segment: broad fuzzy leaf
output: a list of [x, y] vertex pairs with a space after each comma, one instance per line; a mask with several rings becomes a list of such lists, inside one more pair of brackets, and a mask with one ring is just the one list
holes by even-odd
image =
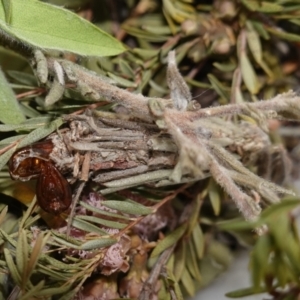
[[25, 119], [18, 102], [1, 69], [0, 70], [0, 104], [1, 108], [0, 113], [0, 121], [4, 123], [5, 124], [18, 124], [24, 121]]
[[7, 14], [3, 5], [0, 5], [0, 28], [9, 35], [15, 37], [19, 40], [34, 47], [45, 49], [51, 49], [76, 53], [81, 55], [98, 56], [107, 56], [119, 54], [125, 50], [122, 44], [108, 34], [84, 19], [73, 13], [65, 9], [34, 0], [15, 0], [11, 2], [11, 12], [10, 23], [7, 25]]

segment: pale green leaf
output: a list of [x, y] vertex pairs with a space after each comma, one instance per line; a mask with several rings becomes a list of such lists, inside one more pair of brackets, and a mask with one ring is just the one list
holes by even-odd
[[163, 240], [159, 241], [157, 245], [152, 252], [150, 257], [152, 258], [159, 255], [160, 254], [168, 248], [178, 242], [178, 240], [182, 237], [185, 232], [187, 228], [187, 224], [185, 223], [176, 229], [164, 238]]
[[46, 281], [42, 280], [37, 284], [36, 284], [27, 292], [19, 298], [17, 299], [21, 300], [25, 300], [29, 299], [30, 300], [35, 298], [35, 297], [43, 287], [45, 283], [45, 282]]
[[[0, 108], [1, 106], [0, 113], [0, 120], [2, 123], [9, 124], [18, 124], [25, 120], [25, 118], [22, 112], [18, 102], [15, 96], [4, 75], [1, 69], [0, 70]], [[1, 9], [1, 4], [0, 6], [0, 11]]]
[[0, 226], [4, 221], [8, 210], [8, 206], [7, 205], [5, 206], [4, 207], [1, 211], [0, 216]]
[[196, 291], [195, 288], [193, 280], [189, 273], [187, 269], [185, 268], [183, 272], [183, 274], [181, 278], [181, 281], [184, 287], [189, 295], [189, 296], [193, 297], [194, 296]]
[[185, 258], [186, 260], [186, 243], [180, 243], [176, 249], [175, 254], [174, 270], [173, 272], [176, 280], [178, 283], [182, 276], [184, 268], [186, 267]]
[[228, 62], [224, 63], [214, 62], [213, 65], [215, 67], [219, 70], [223, 72], [230, 72], [234, 71], [236, 67], [237, 67], [235, 62]]
[[26, 130], [35, 129], [38, 127], [45, 126], [45, 127], [49, 124], [52, 119], [52, 117], [48, 116], [41, 116], [33, 118], [32, 118], [25, 121], [20, 124], [0, 124], [0, 132], [7, 132], [17, 130]]
[[5, 14], [5, 21], [9, 24], [10, 24], [11, 18], [12, 8], [11, 1], [13, 0], [2, 0], [2, 3]]
[[71, 287], [70, 285], [66, 285], [64, 286], [52, 288], [48, 288], [38, 292], [37, 295], [42, 296], [50, 296], [58, 294], [61, 294], [67, 292]]
[[16, 252], [16, 265], [19, 272], [22, 276], [22, 286], [26, 286], [25, 285], [24, 283], [30, 278], [24, 278], [25, 275], [26, 277], [26, 266], [28, 258], [28, 247], [25, 230], [21, 229], [19, 232], [17, 243]]
[[126, 224], [115, 221], [106, 220], [104, 219], [100, 219], [99, 217], [87, 216], [78, 216], [78, 219], [80, 219], [84, 220], [98, 224], [111, 228], [122, 229], [126, 227]]
[[280, 12], [284, 9], [283, 8], [281, 5], [274, 3], [265, 1], [251, 0], [242, 0], [243, 4], [250, 10], [253, 11], [257, 11], [265, 13], [273, 13]]
[[214, 179], [211, 178], [209, 183], [208, 190], [209, 199], [211, 204], [213, 208], [214, 213], [217, 217], [220, 213], [221, 207], [221, 200], [220, 196], [221, 190], [217, 184]]
[[46, 125], [42, 127], [40, 127], [38, 128], [29, 133], [25, 138], [21, 140], [18, 146], [19, 148], [22, 147], [26, 146], [30, 144], [40, 140], [47, 136], [51, 133], [56, 130], [63, 124], [63, 120], [60, 118], [59, 118]]
[[87, 242], [86, 242], [81, 245], [80, 249], [85, 250], [91, 250], [98, 249], [110, 246], [116, 243], [117, 241], [116, 239], [110, 238], [103, 238], [99, 239], [91, 240]]
[[282, 39], [289, 40], [287, 41], [299, 42], [300, 40], [300, 35], [298, 34], [296, 34], [285, 32], [282, 30], [277, 29], [269, 27], [266, 27], [267, 31], [273, 34]]
[[251, 51], [251, 53], [253, 56], [255, 60], [262, 68], [270, 78], [273, 78], [274, 76], [272, 72], [266, 63], [263, 59], [262, 47], [259, 35], [258, 34], [252, 25], [252, 23], [248, 21], [246, 24], [247, 26], [247, 42]]
[[[31, 253], [30, 258], [27, 265], [27, 276], [30, 277], [34, 270], [36, 265], [38, 262], [38, 260], [43, 248], [46, 241], [45, 239], [44, 241], [44, 237], [43, 233], [40, 233], [36, 239], [35, 242], [34, 246]], [[46, 237], [47, 239], [47, 236]]]
[[130, 217], [126, 216], [123, 216], [119, 214], [106, 211], [93, 206], [81, 201], [80, 204], [83, 207], [90, 211], [94, 212], [94, 213], [103, 215], [112, 217], [126, 220], [130, 220]]
[[13, 149], [10, 149], [0, 156], [0, 170], [5, 166], [14, 152], [15, 150], [15, 148], [11, 148]]
[[130, 214], [145, 215], [153, 213], [153, 209], [145, 206], [138, 203], [133, 203], [125, 201], [117, 201], [112, 200], [108, 201], [103, 201], [102, 204], [103, 205], [112, 209], [118, 210], [118, 211]]
[[200, 283], [202, 278], [199, 270], [199, 263], [197, 262], [197, 258], [195, 252], [195, 250], [193, 246], [193, 244], [191, 241], [187, 243], [187, 251], [186, 262], [186, 266], [188, 269], [193, 278], [197, 280]]
[[6, 21], [6, 16], [3, 5], [0, 6], [0, 26], [2, 30], [27, 44], [40, 48], [47, 49], [51, 49], [76, 53], [81, 55], [102, 56], [116, 55], [126, 50], [121, 43], [86, 20], [71, 12], [61, 7], [51, 5], [35, 0], [15, 0], [11, 2], [12, 6], [12, 16], [9, 26]]
[[107, 73], [110, 78], [114, 80], [114, 82], [116, 82], [119, 86], [126, 87], [136, 88], [137, 86], [138, 85], [134, 82], [130, 80], [125, 79], [112, 73], [109, 72]]
[[107, 234], [107, 232], [92, 224], [83, 220], [79, 219], [78, 217], [74, 217], [72, 222], [72, 226], [74, 227], [85, 231], [88, 232], [98, 233], [100, 235]]
[[10, 70], [12, 71], [7, 71], [7, 74], [12, 78], [18, 82], [23, 84], [26, 86], [32, 86], [30, 87], [38, 86], [38, 83], [36, 77], [31, 74], [26, 73], [18, 71]]
[[[41, 264], [39, 264], [37, 268], [37, 270], [43, 274], [44, 274], [51, 277], [52, 278], [57, 280], [61, 280], [65, 281], [67, 277], [66, 274], [66, 272], [56, 271], [51, 268], [48, 267], [50, 266], [44, 266]], [[72, 274], [67, 274], [69, 278], [70, 276], [71, 278]]]
[[21, 278], [16, 266], [13, 260], [13, 258], [11, 254], [9, 249], [5, 248], [4, 249], [4, 255], [7, 266], [9, 270], [10, 276], [12, 277], [15, 284], [21, 285]]
[[242, 77], [245, 84], [248, 90], [253, 94], [257, 94], [260, 88], [260, 85], [257, 77], [253, 67], [248, 57], [245, 52], [242, 52], [240, 55], [240, 62]]
[[205, 245], [204, 235], [202, 230], [200, 226], [201, 225], [196, 225], [193, 230], [192, 235], [192, 237], [194, 242], [196, 253], [199, 260], [203, 258], [204, 253]]
[[252, 276], [252, 282], [256, 290], [259, 289], [261, 281], [262, 281], [264, 277], [267, 273], [269, 260], [269, 255], [273, 248], [273, 244], [271, 240], [271, 236], [265, 235], [260, 237], [256, 243], [251, 256], [250, 264]]
[[208, 74], [207, 76], [213, 88], [216, 92], [224, 101], [228, 102], [229, 98], [229, 95], [227, 91], [226, 92], [227, 87], [226, 87], [212, 74]]
[[248, 288], [244, 288], [233, 291], [225, 294], [226, 297], [231, 298], [239, 298], [249, 296], [255, 294], [263, 293], [266, 292], [266, 288], [260, 288], [259, 291], [255, 290], [254, 287], [250, 287]]

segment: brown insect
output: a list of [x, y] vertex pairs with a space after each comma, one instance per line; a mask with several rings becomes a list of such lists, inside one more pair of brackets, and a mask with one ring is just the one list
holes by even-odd
[[62, 175], [49, 159], [50, 154], [53, 148], [53, 143], [49, 140], [36, 143], [18, 150], [13, 154], [8, 163], [10, 175], [12, 179], [17, 180], [26, 181], [37, 178], [36, 192], [38, 204], [40, 205], [43, 210], [56, 215], [68, 209], [72, 201], [72, 193], [68, 182]]

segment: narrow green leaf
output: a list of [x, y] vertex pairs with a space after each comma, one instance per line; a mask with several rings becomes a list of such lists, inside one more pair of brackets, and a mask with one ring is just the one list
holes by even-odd
[[5, 206], [4, 207], [1, 211], [0, 216], [0, 226], [4, 221], [8, 210], [8, 206], [7, 205]]
[[[21, 110], [18, 102], [2, 71], [0, 68], [0, 107], [1, 105], [0, 114], [0, 120], [2, 123], [9, 124], [18, 124], [24, 121], [26, 119], [25, 118]], [[0, 11], [1, 9], [1, 4], [0, 6]]]
[[80, 247], [80, 249], [85, 250], [91, 250], [103, 248], [110, 246], [116, 243], [117, 241], [117, 239], [109, 238], [103, 238], [99, 239], [91, 240], [90, 241], [83, 243]]
[[78, 216], [78, 219], [80, 219], [88, 221], [105, 226], [111, 228], [122, 229], [126, 227], [126, 224], [118, 222], [119, 221], [113, 221], [102, 219], [98, 218], [100, 217], [86, 216]]
[[80, 204], [80, 205], [88, 210], [93, 212], [97, 214], [100, 214], [113, 217], [116, 218], [127, 220], [130, 220], [131, 218], [126, 216], [118, 215], [120, 214], [105, 211], [95, 207], [86, 203], [81, 201]]
[[76, 244], [74, 244], [71, 242], [67, 241], [67, 240], [57, 236], [53, 236], [53, 239], [61, 245], [71, 248], [78, 249], [79, 251], [80, 247], [80, 246]]
[[185, 232], [187, 228], [188, 223], [186, 223], [182, 225], [165, 237], [163, 240], [159, 241], [157, 245], [152, 252], [150, 257], [152, 258], [159, 255], [160, 254], [165, 250], [176, 243], [182, 237]]
[[197, 224], [194, 228], [192, 232], [192, 236], [195, 247], [196, 253], [199, 260], [203, 258], [204, 253], [205, 245], [204, 235], [200, 225]]
[[211, 178], [209, 183], [208, 190], [209, 199], [213, 209], [215, 215], [217, 216], [220, 214], [221, 206], [221, 200], [220, 196], [221, 190], [213, 178]]
[[186, 243], [179, 243], [178, 247], [176, 249], [175, 253], [174, 272], [173, 271], [176, 281], [179, 282], [182, 276], [183, 272], [184, 269], [186, 265], [185, 261], [186, 257]]
[[122, 73], [123, 74], [127, 76], [129, 77], [127, 78], [134, 78], [135, 74], [133, 70], [130, 66], [128, 62], [126, 60], [122, 59], [120, 59], [119, 64], [120, 69]]
[[233, 291], [225, 294], [226, 297], [233, 298], [239, 298], [248, 296], [252, 295], [266, 292], [266, 288], [260, 287], [259, 291], [255, 290], [254, 287], [250, 287], [248, 288], [244, 288]]
[[25, 130], [36, 129], [37, 127], [46, 126], [49, 124], [52, 119], [53, 118], [49, 116], [45, 116], [39, 117], [41, 116], [33, 118], [32, 118], [25, 121], [19, 124], [8, 124], [0, 125], [0, 132], [7, 132], [17, 130]]
[[290, 211], [296, 207], [299, 206], [299, 198], [297, 197], [291, 197], [287, 198], [284, 198], [280, 203], [276, 204], [273, 205], [267, 208], [262, 212], [261, 217], [262, 223], [271, 218], [277, 217], [278, 216], [283, 215]]
[[58, 238], [63, 240], [67, 242], [68, 243], [72, 244], [76, 246], [79, 246], [83, 243], [78, 240], [65, 234], [62, 234], [56, 231], [52, 230], [51, 232], [53, 233], [54, 237], [58, 237]]
[[248, 57], [245, 52], [242, 52], [240, 55], [240, 62], [242, 77], [245, 84], [248, 90], [253, 94], [257, 94], [260, 88], [259, 82], [253, 67]]
[[65, 293], [71, 288], [71, 285], [67, 285], [65, 286], [64, 286], [56, 288], [49, 288], [42, 290], [37, 293], [37, 296], [49, 296]]
[[42, 280], [37, 284], [33, 284], [35, 285], [27, 292], [19, 298], [17, 299], [22, 300], [33, 299], [37, 296], [44, 286], [45, 282], [46, 281]]
[[300, 41], [300, 35], [298, 34], [289, 33], [282, 30], [277, 29], [269, 27], [266, 27], [267, 31], [271, 33], [272, 34], [276, 35], [276, 36], [285, 40], [291, 41], [298, 42]]
[[199, 282], [201, 282], [201, 276], [199, 268], [199, 262], [198, 264], [192, 241], [191, 240], [187, 243], [186, 266], [188, 269], [193, 278], [197, 280]]
[[[53, 267], [51, 268], [55, 268], [59, 270], [81, 270], [81, 264], [68, 264], [64, 263], [45, 254], [41, 254], [39, 261], [42, 261], [47, 263], [45, 264], [49, 264]], [[39, 264], [40, 266], [40, 263]]]
[[129, 87], [136, 88], [137, 86], [138, 85], [134, 82], [130, 80], [125, 79], [112, 73], [109, 72], [107, 73], [109, 77], [115, 81], [119, 86], [125, 87]]
[[40, 127], [36, 129], [31, 132], [23, 139], [21, 141], [18, 146], [20, 148], [28, 145], [40, 140], [59, 128], [63, 123], [63, 119], [59, 118], [42, 127]]
[[14, 262], [11, 254], [9, 249], [5, 248], [4, 249], [4, 254], [5, 260], [11, 276], [13, 279], [14, 283], [20, 286], [21, 286], [21, 278], [16, 266]]
[[[169, 281], [173, 282], [171, 284], [171, 288], [173, 288], [175, 292], [176, 298], [178, 300], [182, 300], [184, 299], [180, 288], [178, 282], [175, 277], [173, 273], [167, 268], [167, 274], [169, 278]], [[165, 299], [164, 297], [163, 299]]]
[[65, 282], [66, 280], [67, 279], [73, 276], [75, 274], [70, 274], [66, 272], [58, 271], [54, 270], [48, 266], [44, 266], [40, 264], [39, 264], [37, 268], [37, 270], [43, 274], [47, 275], [56, 280], [61, 280]]
[[224, 63], [215, 62], [213, 63], [214, 67], [215, 67], [219, 70], [223, 72], [230, 72], [234, 71], [237, 66], [236, 63], [232, 62]]
[[26, 73], [18, 71], [16, 71], [10, 70], [12, 71], [7, 71], [7, 73], [10, 77], [14, 79], [18, 82], [23, 84], [26, 86], [32, 86], [30, 87], [38, 86], [38, 83], [36, 77], [31, 74]]
[[153, 213], [153, 209], [145, 206], [138, 203], [133, 203], [125, 201], [117, 201], [111, 200], [109, 201], [103, 201], [102, 204], [103, 205], [112, 209], [114, 209], [125, 213], [132, 214], [141, 215], [145, 215]]
[[224, 101], [228, 102], [229, 98], [229, 95], [227, 91], [226, 90], [227, 88], [212, 74], [208, 74], [207, 76], [213, 88], [216, 92]]
[[14, 136], [4, 139], [0, 141], [0, 145], [5, 145], [5, 146], [19, 140], [20, 139], [26, 136], [27, 135], [17, 135], [15, 136]]
[[44, 246], [46, 242], [46, 240], [49, 236], [50, 235], [47, 235], [45, 240], [44, 237], [43, 233], [40, 233], [36, 239], [34, 246], [31, 253], [29, 261], [28, 261], [26, 273], [27, 277], [30, 277], [34, 270], [37, 264], [41, 253]]
[[269, 260], [269, 256], [272, 249], [273, 248], [270, 236], [266, 235], [260, 237], [256, 243], [251, 256], [250, 264], [252, 276], [252, 282], [256, 291], [259, 290], [262, 281], [264, 277], [267, 273]]
[[193, 280], [188, 271], [186, 267], [183, 272], [183, 274], [181, 278], [181, 281], [189, 296], [193, 297], [194, 296], [196, 291], [195, 288]]
[[5, 15], [5, 19], [6, 23], [10, 24], [11, 19], [12, 9], [11, 0], [2, 0], [2, 3]]
[[81, 55], [102, 56], [116, 55], [126, 50], [121, 43], [86, 20], [71, 12], [60, 7], [47, 4], [40, 1], [32, 0], [15, 0], [11, 2], [12, 6], [12, 15], [10, 25], [5, 20], [5, 14], [3, 6], [0, 6], [0, 26], [2, 30], [27, 44], [44, 49], [51, 49], [76, 53]]
[[14, 152], [15, 150], [15, 148], [13, 148], [7, 151], [3, 154], [0, 157], [0, 170], [5, 166]]
[[28, 259], [28, 247], [25, 230], [21, 229], [19, 232], [17, 243], [16, 252], [16, 265], [18, 270], [22, 277], [22, 287], [24, 288], [26, 285], [28, 279], [29, 279], [26, 275], [26, 267]]
[[249, 0], [242, 0], [243, 4], [250, 10], [253, 11], [257, 11], [265, 13], [274, 13], [283, 11], [283, 7], [281, 5], [274, 3], [265, 1]]
[[274, 76], [272, 72], [268, 66], [263, 59], [263, 56], [261, 43], [260, 38], [258, 34], [252, 25], [252, 23], [248, 21], [247, 23], [246, 21], [247, 29], [247, 42], [251, 51], [251, 53], [253, 56], [255, 60], [262, 68], [270, 78], [273, 78]]
[[74, 226], [74, 227], [85, 231], [88, 232], [98, 233], [100, 235], [107, 235], [107, 232], [92, 224], [83, 220], [79, 219], [78, 217], [74, 217], [72, 222], [72, 226]]

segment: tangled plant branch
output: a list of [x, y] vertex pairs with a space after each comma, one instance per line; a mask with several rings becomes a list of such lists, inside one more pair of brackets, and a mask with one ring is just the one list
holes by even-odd
[[[66, 84], [73, 84], [84, 97], [88, 97], [96, 101], [103, 100], [117, 104], [116, 113], [107, 113], [99, 111], [86, 111], [77, 115], [66, 116], [64, 120], [70, 123], [70, 130], [63, 132], [63, 141], [56, 134], [52, 135], [55, 148], [51, 155], [54, 162], [63, 170], [72, 170], [74, 176], [87, 180], [90, 171], [92, 180], [107, 187], [101, 190], [103, 194], [142, 184], [156, 186], [195, 181], [204, 178], [210, 174], [216, 181], [231, 197], [238, 208], [247, 220], [255, 220], [261, 210], [261, 203], [272, 203], [280, 201], [278, 195], [290, 192], [256, 175], [247, 169], [243, 160], [251, 152], [251, 159], [254, 163], [267, 147], [272, 147], [265, 132], [267, 128], [267, 119], [273, 118], [296, 117], [300, 116], [299, 98], [295, 93], [290, 92], [277, 96], [271, 100], [245, 104], [237, 104], [201, 109], [197, 103], [192, 100], [188, 87], [177, 69], [175, 51], [169, 52], [167, 77], [170, 90], [171, 99], [150, 98], [128, 92], [113, 85], [109, 80], [70, 62], [48, 58], [43, 58], [39, 52], [35, 55], [36, 72], [42, 83], [46, 83], [48, 69], [54, 80], [46, 84], [51, 86], [44, 105], [52, 105], [62, 96]], [[256, 126], [245, 123], [236, 124], [220, 119], [225, 116], [232, 116], [244, 113], [257, 122]], [[77, 155], [69, 155], [70, 151], [85, 153], [85, 160], [80, 162]], [[235, 156], [236, 147], [242, 148], [239, 159]], [[242, 136], [238, 126], [242, 126], [245, 130]], [[119, 106], [123, 107], [123, 114], [117, 111]]]

